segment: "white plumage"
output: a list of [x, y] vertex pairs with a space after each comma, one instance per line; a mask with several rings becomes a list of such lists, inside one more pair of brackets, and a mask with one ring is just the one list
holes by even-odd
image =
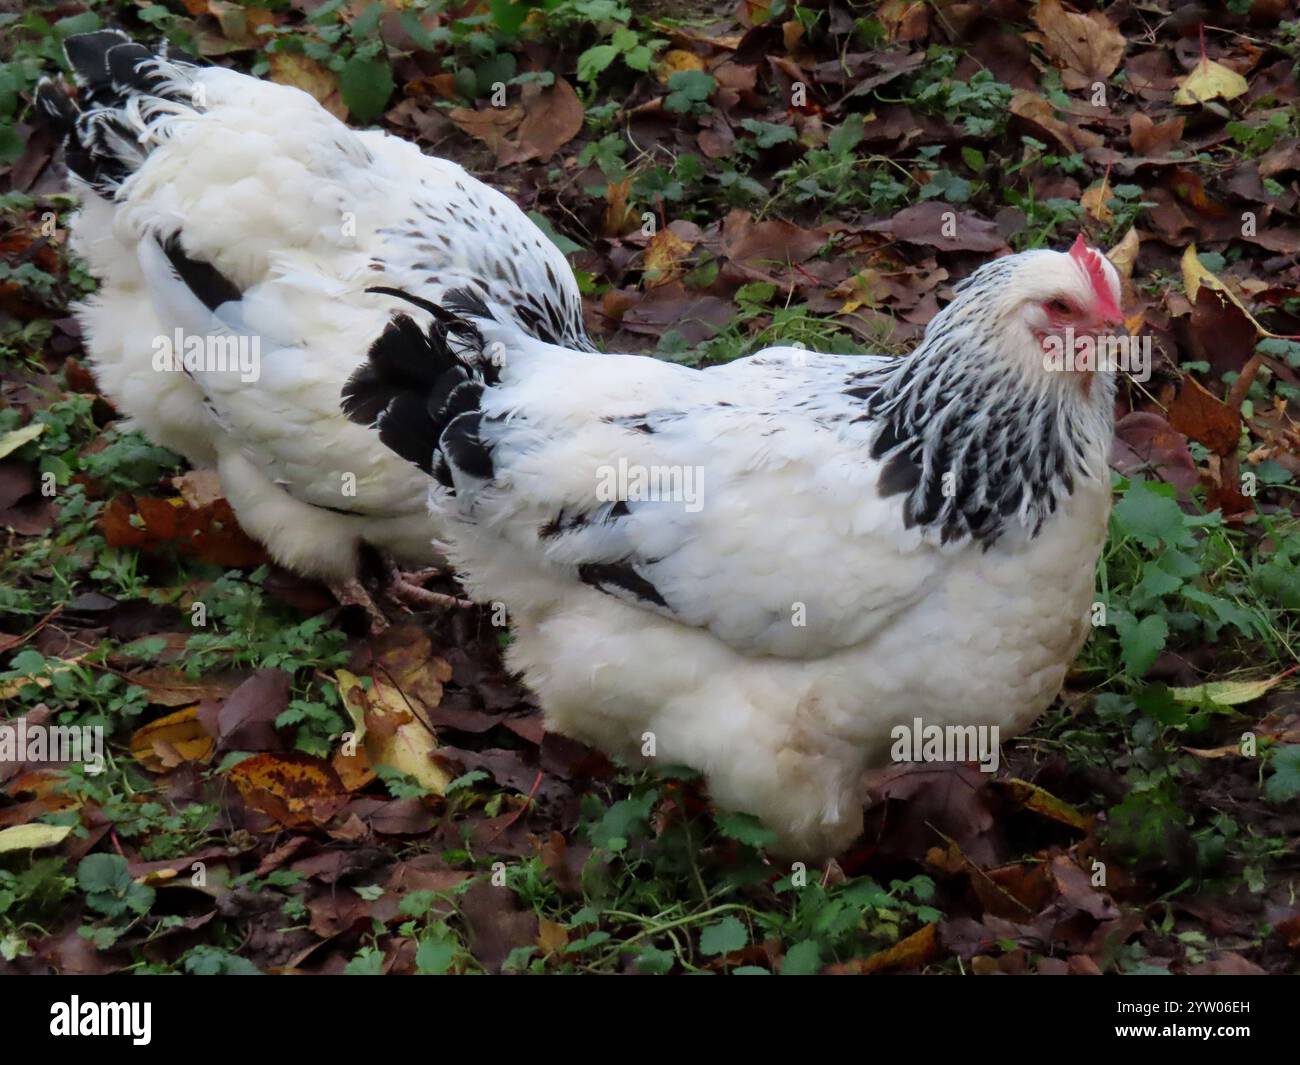
[[[1099, 255], [1078, 245], [1070, 255], [1037, 251], [996, 261], [979, 270], [930, 326], [921, 347], [908, 360], [832, 356], [779, 347], [704, 372], [632, 355], [593, 355], [531, 340], [466, 294], [454, 293], [423, 339], [410, 323], [388, 329], [349, 388], [352, 405], [391, 384], [395, 367], [420, 365], [427, 381], [420, 395], [448, 396], [433, 425], [413, 432], [384, 412], [377, 421], [387, 443], [436, 475], [429, 506], [448, 527], [451, 557], [474, 599], [507, 603], [515, 633], [508, 660], [540, 695], [549, 727], [639, 763], [652, 735], [655, 762], [689, 764], [705, 773], [717, 804], [757, 814], [779, 834], [779, 851], [810, 857], [832, 855], [853, 841], [862, 824], [862, 770], [886, 760], [893, 725], [997, 725], [1004, 738], [1027, 727], [1054, 697], [1087, 632], [1095, 566], [1111, 505], [1107, 457], [1111, 434], [1113, 375], [1048, 370], [1043, 345], [1068, 325], [1082, 333], [1118, 322], [1118, 276]], [[612, 474], [693, 469], [695, 498], [648, 500], [628, 478], [610, 495]], [[498, 366], [463, 361], [466, 351], [496, 350]]]
[[[439, 560], [431, 542], [441, 530], [421, 502], [423, 479], [339, 411], [340, 388], [397, 302], [367, 289], [389, 285], [437, 299], [451, 288], [468, 286], [501, 315], [532, 334], [589, 349], [577, 287], [564, 257], [510, 200], [447, 161], [422, 155], [414, 145], [380, 132], [353, 132], [301, 91], [225, 70], [174, 61], [108, 32], [70, 38], [66, 48], [81, 85], [77, 106], [47, 82], [40, 103], [67, 131], [68, 160], [84, 204], [71, 226], [71, 243], [102, 284], [78, 312], [100, 388], [143, 434], [201, 466], [215, 466], [240, 523], [282, 563], [355, 596], [360, 544], [369, 543], [403, 564], [426, 564]], [[226, 336], [259, 346], [260, 374], [253, 382], [227, 370], [158, 370], [159, 342], [180, 329], [186, 337]]]

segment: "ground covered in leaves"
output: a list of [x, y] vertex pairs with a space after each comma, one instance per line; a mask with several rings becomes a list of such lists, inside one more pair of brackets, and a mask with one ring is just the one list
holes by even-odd
[[[1294, 0], [933, 3], [678, 3], [331, 0], [0, 3], [0, 252], [0, 715], [15, 722], [103, 726], [109, 738], [102, 771], [0, 759], [0, 972], [1039, 972], [1296, 972], [1300, 940], [1300, 701], [1294, 675], [1300, 583], [1296, 406], [1300, 392], [1300, 146], [1297, 112], [1300, 18]], [[121, 428], [90, 375], [69, 305], [94, 285], [64, 249], [69, 211], [54, 139], [33, 124], [31, 93], [68, 34], [108, 25], [308, 90], [337, 116], [382, 127], [462, 163], [518, 200], [571, 256], [601, 345], [689, 362], [724, 362], [778, 339], [828, 351], [906, 350], [960, 279], [992, 255], [1086, 238], [1110, 253], [1126, 278], [1130, 332], [1153, 338], [1154, 374], [1122, 385], [1114, 459], [1117, 506], [1098, 581], [1098, 626], [1058, 702], [1030, 733], [1009, 743], [995, 778], [966, 767], [900, 767], [878, 774], [861, 845], [824, 870], [776, 866], [763, 856], [768, 833], [749, 817], [715, 812], [690, 771], [637, 775], [543, 729], [537, 705], [501, 667], [502, 632], [487, 611], [408, 619], [374, 640], [320, 588], [274, 567], [240, 531], [213, 478]]]

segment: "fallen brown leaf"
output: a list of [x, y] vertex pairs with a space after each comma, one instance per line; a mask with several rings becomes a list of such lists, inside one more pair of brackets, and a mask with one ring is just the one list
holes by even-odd
[[920, 969], [936, 958], [939, 953], [938, 926], [932, 922], [887, 949], [867, 957], [828, 967], [826, 971], [831, 973], [867, 975], [892, 969]]
[[1124, 37], [1103, 13], [1098, 10], [1083, 14], [1067, 10], [1058, 0], [1040, 0], [1034, 15], [1034, 21], [1042, 32], [1042, 42], [1047, 53], [1061, 70], [1062, 83], [1069, 90], [1091, 89], [1095, 82], [1104, 82], [1115, 72], [1124, 56], [1126, 44]]
[[325, 110], [342, 121], [347, 118], [348, 110], [342, 99], [337, 74], [302, 53], [286, 51], [274, 51], [269, 56], [269, 77], [271, 81], [301, 89], [313, 97]]
[[562, 146], [570, 141], [582, 130], [585, 114], [584, 108], [573, 87], [564, 78], [557, 78], [552, 87], [538, 91], [535, 85], [527, 86], [524, 96], [525, 115], [518, 127], [518, 139], [513, 143], [505, 139], [496, 148], [498, 164], [505, 166], [532, 160], [549, 161]]
[[1186, 376], [1173, 403], [1168, 406], [1167, 417], [1171, 427], [1224, 457], [1235, 453], [1241, 436], [1241, 418], [1239, 413], [1210, 393], [1191, 376]]

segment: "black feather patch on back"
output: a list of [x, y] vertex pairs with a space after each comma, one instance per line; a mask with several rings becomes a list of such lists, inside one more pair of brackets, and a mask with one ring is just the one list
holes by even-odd
[[85, 123], [85, 117], [62, 85], [48, 78], [43, 78], [37, 87], [35, 112], [38, 118], [63, 139], [65, 160], [69, 169], [100, 191], [108, 192], [113, 181], [119, 180], [125, 169], [111, 160], [107, 166], [98, 162], [87, 140], [92, 142], [101, 131], [86, 124], [85, 139], [79, 133], [79, 124]]
[[458, 415], [446, 424], [439, 441], [446, 462], [460, 472], [481, 480], [491, 480], [495, 473], [490, 446], [479, 436], [483, 412], [475, 410]]
[[242, 298], [242, 292], [235, 284], [210, 264], [191, 258], [184, 252], [178, 235], [174, 234], [160, 244], [169, 261], [187, 287], [213, 312], [225, 302], [238, 301]]
[[106, 53], [110, 82], [115, 92], [122, 96], [138, 93], [152, 94], [163, 79], [156, 72], [143, 66], [151, 60], [156, 59], [156, 55], [144, 46], [136, 43], [125, 43], [109, 49]]

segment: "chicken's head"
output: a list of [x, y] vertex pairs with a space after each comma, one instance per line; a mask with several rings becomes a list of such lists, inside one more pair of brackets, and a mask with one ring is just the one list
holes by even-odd
[[1121, 292], [1118, 274], [1113, 265], [1097, 250], [1087, 247], [1079, 236], [1068, 253], [1045, 252], [1029, 255], [1022, 271], [1018, 269], [1012, 279], [1011, 294], [1018, 299], [1025, 326], [1041, 343], [1045, 337], [1062, 334], [1069, 327], [1076, 334], [1109, 334], [1124, 321], [1120, 306]]
[[1100, 252], [1087, 246], [1080, 236], [1068, 252], [1035, 249], [989, 262], [956, 287], [957, 297], [928, 327], [926, 340], [939, 340], [954, 333], [961, 339], [957, 347], [969, 349], [972, 340], [986, 351], [991, 347], [1032, 385], [1040, 388], [1063, 378], [1052, 370], [1065, 371], [1064, 379], [1080, 384], [1087, 395], [1094, 369], [1114, 367], [1118, 337], [1126, 337], [1118, 271]]
[[1077, 374], [1087, 390], [1094, 370], [1113, 368], [1104, 356], [1115, 346], [1103, 337], [1126, 336], [1118, 271], [1100, 252], [1087, 246], [1080, 236], [1068, 252], [1032, 251], [1002, 261], [1010, 267], [1004, 288], [999, 294], [1001, 324], [1009, 335], [1010, 345], [1029, 374], [1054, 370]]

